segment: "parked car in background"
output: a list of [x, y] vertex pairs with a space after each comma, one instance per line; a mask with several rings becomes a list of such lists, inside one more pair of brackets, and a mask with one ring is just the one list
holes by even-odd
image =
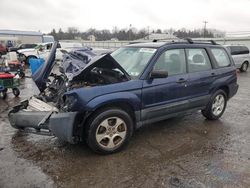
[[0, 44], [0, 56], [3, 55], [5, 55], [8, 51], [6, 47], [2, 44]]
[[246, 72], [248, 69], [250, 61], [250, 56], [248, 47], [241, 45], [225, 45], [226, 47], [229, 51], [232, 56], [232, 57], [237, 68], [240, 69], [241, 72]]
[[[29, 59], [32, 58], [42, 58], [46, 60], [47, 59], [53, 44], [54, 43], [48, 42], [50, 43], [42, 43], [36, 44], [36, 47], [34, 48], [27, 49], [23, 49], [17, 50], [17, 52], [21, 58], [22, 59], [24, 59], [27, 64], [29, 63]], [[59, 43], [57, 47], [57, 48], [61, 48]]]
[[[47, 42], [49, 43], [44, 43], [36, 44], [36, 48], [24, 49], [17, 50], [17, 51], [22, 58], [20, 59], [25, 59], [25, 62], [28, 63], [30, 58], [42, 58], [46, 60], [47, 59], [49, 55], [53, 44], [52, 42]], [[85, 49], [85, 47], [83, 47], [81, 43], [77, 42], [59, 42], [61, 43], [57, 43], [56, 56], [56, 61], [62, 61], [63, 57], [63, 55], [62, 51], [66, 51], [68, 52], [72, 50], [78, 49], [80, 50], [81, 48]]]
[[205, 117], [210, 120], [217, 120], [222, 116], [226, 108], [228, 100], [235, 95], [238, 89], [236, 68], [230, 55], [224, 47], [215, 43], [197, 43], [189, 40], [181, 42], [163, 42], [141, 43], [125, 46], [118, 49], [111, 54], [107, 54], [90, 58], [83, 58], [83, 62], [76, 61], [66, 61], [66, 65], [59, 75], [51, 74], [54, 63], [57, 43], [53, 45], [50, 56], [44, 65], [32, 76], [41, 93], [13, 108], [9, 114], [9, 119], [12, 126], [18, 129], [32, 131], [37, 134], [54, 135], [63, 140], [74, 143], [86, 140], [87, 144], [93, 151], [104, 154], [118, 152], [127, 145], [135, 129], [139, 127], [179, 115], [200, 110]]
[[36, 44], [19, 44], [18, 46], [14, 47], [10, 47], [9, 49], [10, 53], [11, 51], [15, 51], [15, 52], [22, 49], [33, 49], [38, 45]]

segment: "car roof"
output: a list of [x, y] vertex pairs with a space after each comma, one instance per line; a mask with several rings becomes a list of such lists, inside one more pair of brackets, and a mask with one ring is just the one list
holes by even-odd
[[125, 46], [128, 47], [137, 47], [152, 48], [158, 48], [165, 45], [167, 43], [165, 42], [145, 42], [147, 43], [143, 42], [134, 42], [136, 43], [131, 43]]
[[126, 45], [126, 47], [130, 47], [147, 48], [158, 48], [162, 47], [175, 45], [175, 46], [179, 45], [178, 46], [193, 47], [215, 47], [213, 46], [223, 47], [222, 45], [218, 44], [213, 41], [201, 41], [193, 42], [192, 40], [190, 41], [183, 40], [181, 41], [169, 41], [161, 42], [163, 41], [157, 42], [158, 41], [152, 42], [136, 42], [131, 44]]

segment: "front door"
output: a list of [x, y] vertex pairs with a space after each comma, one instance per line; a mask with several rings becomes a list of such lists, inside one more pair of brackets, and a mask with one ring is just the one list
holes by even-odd
[[164, 78], [148, 79], [144, 81], [143, 85], [142, 94], [142, 113], [141, 115], [142, 121], [152, 122], [161, 120], [166, 119], [167, 116], [173, 113], [185, 110], [188, 106], [188, 100], [186, 100], [187, 94], [187, 80], [188, 76], [186, 72], [186, 68], [185, 53], [184, 49], [171, 49], [162, 53], [156, 62], [153, 68], [155, 70], [166, 70], [168, 73], [168, 77]]

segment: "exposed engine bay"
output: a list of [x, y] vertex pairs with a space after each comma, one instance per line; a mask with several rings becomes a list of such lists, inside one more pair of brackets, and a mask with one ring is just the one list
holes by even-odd
[[73, 59], [68, 53], [63, 62], [61, 67], [59, 67], [60, 73], [54, 74], [56, 73], [51, 73], [46, 83], [46, 88], [36, 97], [41, 100], [47, 103], [52, 102], [54, 106], [60, 109], [64, 103], [63, 98], [63, 94], [68, 91], [75, 89], [87, 87], [92, 87], [111, 84], [122, 82], [130, 80], [129, 76], [125, 73], [116, 61], [108, 54], [101, 56], [97, 56], [93, 58], [88, 56], [85, 61], [77, 59], [75, 53]]

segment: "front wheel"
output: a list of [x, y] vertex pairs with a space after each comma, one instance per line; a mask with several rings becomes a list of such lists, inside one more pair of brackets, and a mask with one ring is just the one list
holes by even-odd
[[227, 103], [227, 97], [226, 93], [222, 90], [217, 90], [219, 91], [215, 92], [207, 106], [202, 112], [203, 116], [210, 120], [216, 120], [220, 118], [223, 114], [225, 110]]
[[128, 144], [129, 140], [132, 135], [133, 131], [133, 121], [128, 113], [120, 109], [112, 109], [108, 108], [110, 109], [105, 109], [96, 113], [88, 122], [87, 127], [88, 127], [87, 134], [87, 142], [90, 148], [94, 151], [98, 153], [105, 154], [109, 154], [117, 152], [124, 148]]

